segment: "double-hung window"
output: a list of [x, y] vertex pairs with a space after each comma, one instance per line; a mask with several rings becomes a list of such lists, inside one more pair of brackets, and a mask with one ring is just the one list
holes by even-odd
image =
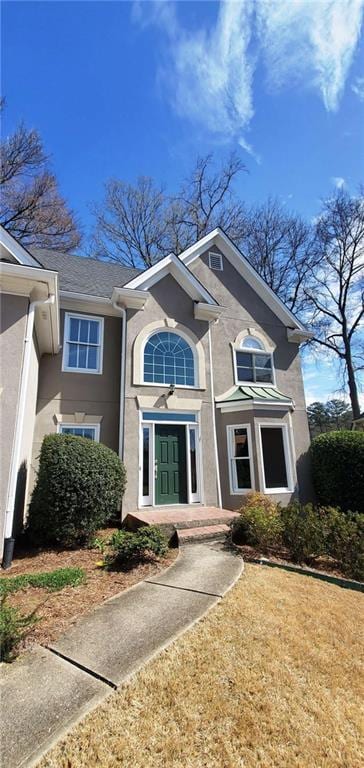
[[92, 425], [85, 425], [61, 424], [59, 427], [59, 432], [62, 434], [66, 434], [75, 436], [84, 437], [98, 442], [99, 440], [100, 424]]
[[66, 313], [65, 320], [63, 357], [63, 371], [70, 371], [99, 374], [102, 373], [103, 329], [103, 318], [99, 317], [70, 313]]
[[254, 486], [254, 477], [252, 457], [251, 436], [250, 425], [231, 425], [227, 426], [227, 435], [230, 485], [230, 490], [232, 494], [239, 494], [251, 490]]
[[264, 486], [264, 492], [273, 493], [285, 492], [293, 490], [293, 484], [288, 431], [287, 425], [263, 424], [259, 424], [260, 434], [261, 455], [263, 468]]
[[235, 349], [236, 375], [236, 384], [249, 382], [256, 383], [263, 383], [274, 384], [272, 353], [265, 352], [263, 345], [259, 340], [253, 337], [247, 337], [241, 342], [240, 349]]

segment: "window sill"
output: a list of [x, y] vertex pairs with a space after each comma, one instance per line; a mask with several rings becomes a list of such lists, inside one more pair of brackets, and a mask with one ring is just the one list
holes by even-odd
[[72, 368], [62, 367], [62, 374], [63, 372], [70, 373], [77, 373], [95, 375], [102, 375], [103, 371], [101, 370], [96, 370], [77, 368]]
[[277, 388], [275, 383], [262, 382], [242, 381], [236, 380], [235, 383], [236, 386], [251, 386], [266, 387], [271, 389], [275, 389]]
[[[167, 384], [151, 382], [133, 382], [133, 386], [137, 387], [139, 386], [157, 388], [165, 390], [167, 389], [170, 390], [172, 385]], [[193, 386], [189, 385], [174, 385], [174, 389], [177, 390], [203, 391], [206, 391], [206, 387]]]
[[290, 488], [287, 487], [283, 488], [276, 488], [270, 489], [268, 488], [264, 488], [263, 493], [272, 495], [274, 494], [289, 493], [293, 493], [294, 488]]

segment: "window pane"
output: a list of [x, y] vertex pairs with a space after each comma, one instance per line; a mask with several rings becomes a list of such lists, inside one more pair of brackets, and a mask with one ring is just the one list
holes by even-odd
[[265, 479], [266, 488], [286, 488], [288, 484], [284, 451], [283, 434], [281, 427], [273, 428], [267, 428], [261, 427], [261, 433]]
[[233, 453], [234, 457], [249, 457], [248, 441], [247, 430], [244, 428], [234, 429], [234, 440]]
[[67, 366], [70, 367], [77, 367], [77, 356], [78, 348], [77, 350], [78, 345], [71, 343], [73, 344], [68, 344], [68, 359]]
[[98, 321], [89, 321], [89, 342], [91, 343], [98, 344], [99, 342], [99, 327], [100, 325]]
[[79, 325], [80, 321], [76, 318], [71, 317], [70, 319], [69, 326], [69, 340], [74, 341], [78, 341], [79, 327]]
[[88, 349], [87, 364], [87, 368], [93, 370], [97, 370], [98, 366], [98, 347], [90, 346]]
[[82, 344], [78, 345], [78, 368], [83, 368], [83, 369], [87, 368], [87, 353], [88, 347], [85, 345], [80, 345]]
[[237, 480], [237, 485], [238, 489], [251, 489], [250, 464], [249, 460], [245, 459], [235, 460]]
[[255, 380], [258, 382], [267, 382], [271, 383], [273, 382], [272, 373], [271, 371], [263, 369], [256, 369], [255, 372], [255, 376], [256, 376]]
[[270, 370], [271, 368], [271, 359], [270, 355], [266, 355], [256, 354], [254, 357], [255, 363], [255, 367], [260, 368], [265, 368]]
[[149, 428], [143, 428], [143, 496], [149, 496]]
[[252, 358], [253, 358], [252, 354], [237, 351], [236, 354], [237, 365], [240, 366], [248, 367], [252, 367]]
[[253, 337], [249, 336], [246, 336], [242, 341], [240, 345], [243, 348], [262, 349], [264, 348], [262, 343], [257, 339]]
[[191, 479], [191, 492], [196, 494], [197, 490], [197, 473], [196, 450], [196, 433], [195, 429], [189, 429], [190, 445], [190, 457]]
[[83, 437], [93, 440], [95, 437], [95, 432], [94, 428], [83, 428]]
[[252, 368], [248, 368], [238, 367], [237, 370], [238, 377], [238, 381], [241, 382], [254, 381], [253, 370]]
[[80, 327], [79, 340], [85, 343], [89, 342], [89, 321], [87, 320], [80, 320], [79, 323], [80, 323]]

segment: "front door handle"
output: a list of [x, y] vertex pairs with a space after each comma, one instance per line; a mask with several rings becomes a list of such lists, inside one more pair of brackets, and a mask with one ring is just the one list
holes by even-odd
[[157, 480], [158, 474], [158, 462], [156, 459], [154, 462], [154, 476], [155, 480]]

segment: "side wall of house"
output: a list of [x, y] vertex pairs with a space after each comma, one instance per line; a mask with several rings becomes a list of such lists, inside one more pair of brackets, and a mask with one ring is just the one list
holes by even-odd
[[[287, 341], [286, 327], [234, 268], [227, 259], [223, 256], [223, 271], [214, 271], [208, 266], [208, 250], [188, 266], [217, 301], [224, 307], [224, 311], [218, 323], [212, 327], [212, 341], [215, 396], [223, 395], [234, 383], [233, 344], [238, 334], [245, 330], [254, 329], [263, 333], [268, 346], [274, 349], [274, 362], [277, 389], [292, 398], [296, 407], [292, 414], [293, 436], [292, 461], [297, 463], [297, 476], [300, 498], [307, 499], [312, 497], [308, 451], [310, 441], [298, 344]], [[221, 455], [220, 471], [224, 490], [223, 497], [223, 504], [230, 508], [238, 507], [242, 500], [240, 496], [231, 496], [227, 483], [227, 461], [224, 454], [226, 443], [226, 424], [252, 423], [253, 427], [264, 413], [242, 411], [231, 414], [221, 414], [218, 418], [218, 442]], [[277, 420], [277, 425], [282, 422], [282, 412], [274, 411], [269, 414], [270, 422]], [[290, 494], [274, 495], [275, 500], [287, 503], [290, 498]], [[262, 480], [256, 464], [256, 489], [262, 489]], [[253, 450], [256, 457], [257, 449], [253, 436]], [[210, 250], [214, 252], [220, 252], [214, 245]]]
[[[88, 417], [97, 416], [100, 420], [100, 441], [118, 453], [120, 377], [121, 320], [116, 317], [104, 317], [103, 374], [93, 374], [62, 371], [62, 351], [56, 355], [44, 355], [40, 362], [36, 420], [34, 434], [32, 467], [34, 480], [34, 473], [37, 467], [39, 452], [44, 436], [57, 431], [58, 416], [70, 416], [70, 423], [75, 422], [75, 414], [84, 414]], [[61, 338], [63, 342], [65, 311], [61, 309]], [[95, 313], [95, 317], [101, 316]]]
[[[8, 294], [0, 294], [0, 326], [1, 330], [0, 343], [0, 395], [1, 469], [0, 476], [1, 534], [3, 534], [3, 529], [7, 496], [9, 475], [14, 439], [23, 356], [24, 348], [24, 339], [29, 301], [27, 297]], [[3, 535], [1, 535], [1, 543], [3, 540]]]

